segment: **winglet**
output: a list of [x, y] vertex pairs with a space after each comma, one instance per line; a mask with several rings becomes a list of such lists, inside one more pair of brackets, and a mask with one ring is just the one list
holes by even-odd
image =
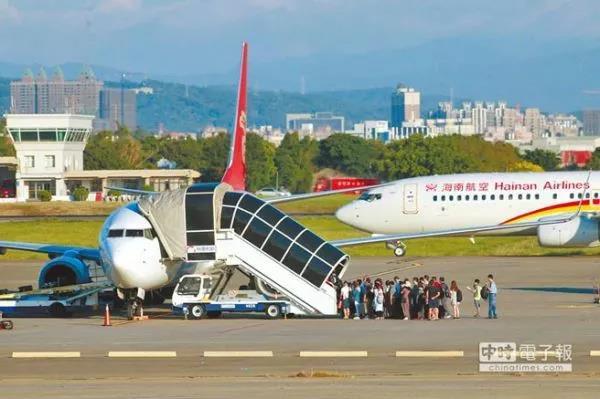
[[236, 190], [246, 190], [246, 170], [245, 149], [247, 116], [247, 67], [248, 45], [245, 41], [242, 45], [242, 51], [237, 101], [236, 113], [233, 128], [233, 135], [231, 140], [231, 144], [228, 165], [221, 182], [230, 184]]

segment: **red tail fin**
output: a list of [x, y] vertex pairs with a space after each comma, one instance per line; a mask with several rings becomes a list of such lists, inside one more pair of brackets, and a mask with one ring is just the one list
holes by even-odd
[[246, 185], [245, 183], [246, 177], [245, 145], [246, 137], [247, 111], [247, 67], [248, 45], [245, 41], [242, 46], [242, 50], [239, 85], [238, 87], [237, 106], [233, 129], [233, 133], [230, 150], [229, 161], [227, 168], [221, 181], [232, 186], [235, 190], [246, 190]]

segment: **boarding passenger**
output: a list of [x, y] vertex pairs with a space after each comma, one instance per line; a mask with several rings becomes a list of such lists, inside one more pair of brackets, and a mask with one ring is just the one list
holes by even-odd
[[440, 318], [448, 319], [452, 318], [452, 314], [451, 295], [450, 290], [448, 286], [445, 282], [445, 277], [441, 276], [439, 280], [440, 284], [441, 291], [440, 300], [441, 298], [440, 309]]
[[451, 297], [452, 315], [453, 319], [460, 319], [460, 305], [462, 301], [462, 293], [458, 286], [457, 282], [454, 280], [452, 280], [450, 288]]
[[411, 288], [410, 301], [410, 319], [418, 319], [419, 301], [419, 291], [420, 289], [419, 284], [419, 280], [417, 277], [413, 277], [413, 283]]
[[344, 282], [344, 283], [340, 291], [341, 301], [342, 299], [343, 317], [345, 319], [349, 319], [350, 315], [350, 288], [348, 284], [348, 282]]
[[411, 292], [410, 281], [406, 279], [402, 288], [401, 293], [401, 303], [403, 320], [409, 320], [410, 316], [410, 296]]
[[391, 318], [393, 314], [394, 300], [394, 293], [395, 291], [394, 282], [390, 280], [387, 280], [385, 286], [385, 301], [384, 314], [384, 318]]
[[354, 285], [352, 293], [353, 298], [354, 302], [355, 311], [355, 315], [354, 320], [358, 320], [361, 318], [363, 306], [362, 305], [362, 300], [361, 279], [354, 281]]
[[426, 290], [426, 298], [429, 309], [428, 320], [438, 320], [439, 316], [440, 297], [441, 291], [438, 286], [436, 277], [432, 277]]
[[475, 279], [472, 287], [467, 287], [468, 290], [472, 292], [473, 296], [473, 301], [475, 309], [475, 312], [474, 317], [479, 319], [480, 315], [481, 302], [482, 298], [481, 293], [482, 288], [480, 284], [480, 280], [479, 279]]
[[381, 280], [376, 280], [373, 290], [372, 289], [373, 295], [373, 310], [376, 320], [383, 320], [384, 304], [384, 291], [382, 285]]
[[496, 308], [497, 304], [497, 287], [493, 278], [493, 274], [488, 274], [488, 283], [486, 284], [488, 291], [488, 319], [498, 319]]

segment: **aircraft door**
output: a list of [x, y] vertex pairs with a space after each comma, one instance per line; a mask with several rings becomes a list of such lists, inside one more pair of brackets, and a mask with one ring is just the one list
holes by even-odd
[[418, 185], [414, 183], [404, 184], [403, 207], [405, 214], [414, 214], [418, 213]]

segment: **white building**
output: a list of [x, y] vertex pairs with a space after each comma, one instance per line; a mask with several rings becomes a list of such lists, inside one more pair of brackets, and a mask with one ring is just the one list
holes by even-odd
[[6, 130], [14, 145], [16, 152], [16, 168], [9, 162], [0, 163], [0, 167], [5, 175], [3, 180], [12, 180], [10, 175], [14, 170], [14, 179], [16, 187], [16, 201], [39, 200], [41, 191], [50, 191], [53, 200], [71, 200], [70, 192], [80, 186], [89, 189], [91, 199], [102, 199], [107, 190], [106, 186], [112, 186], [141, 189], [146, 185], [151, 185], [155, 191], [176, 188], [190, 184], [201, 175], [196, 171], [184, 169], [152, 170], [84, 171], [83, 152], [88, 139], [92, 131], [93, 116], [68, 114], [6, 114]]

